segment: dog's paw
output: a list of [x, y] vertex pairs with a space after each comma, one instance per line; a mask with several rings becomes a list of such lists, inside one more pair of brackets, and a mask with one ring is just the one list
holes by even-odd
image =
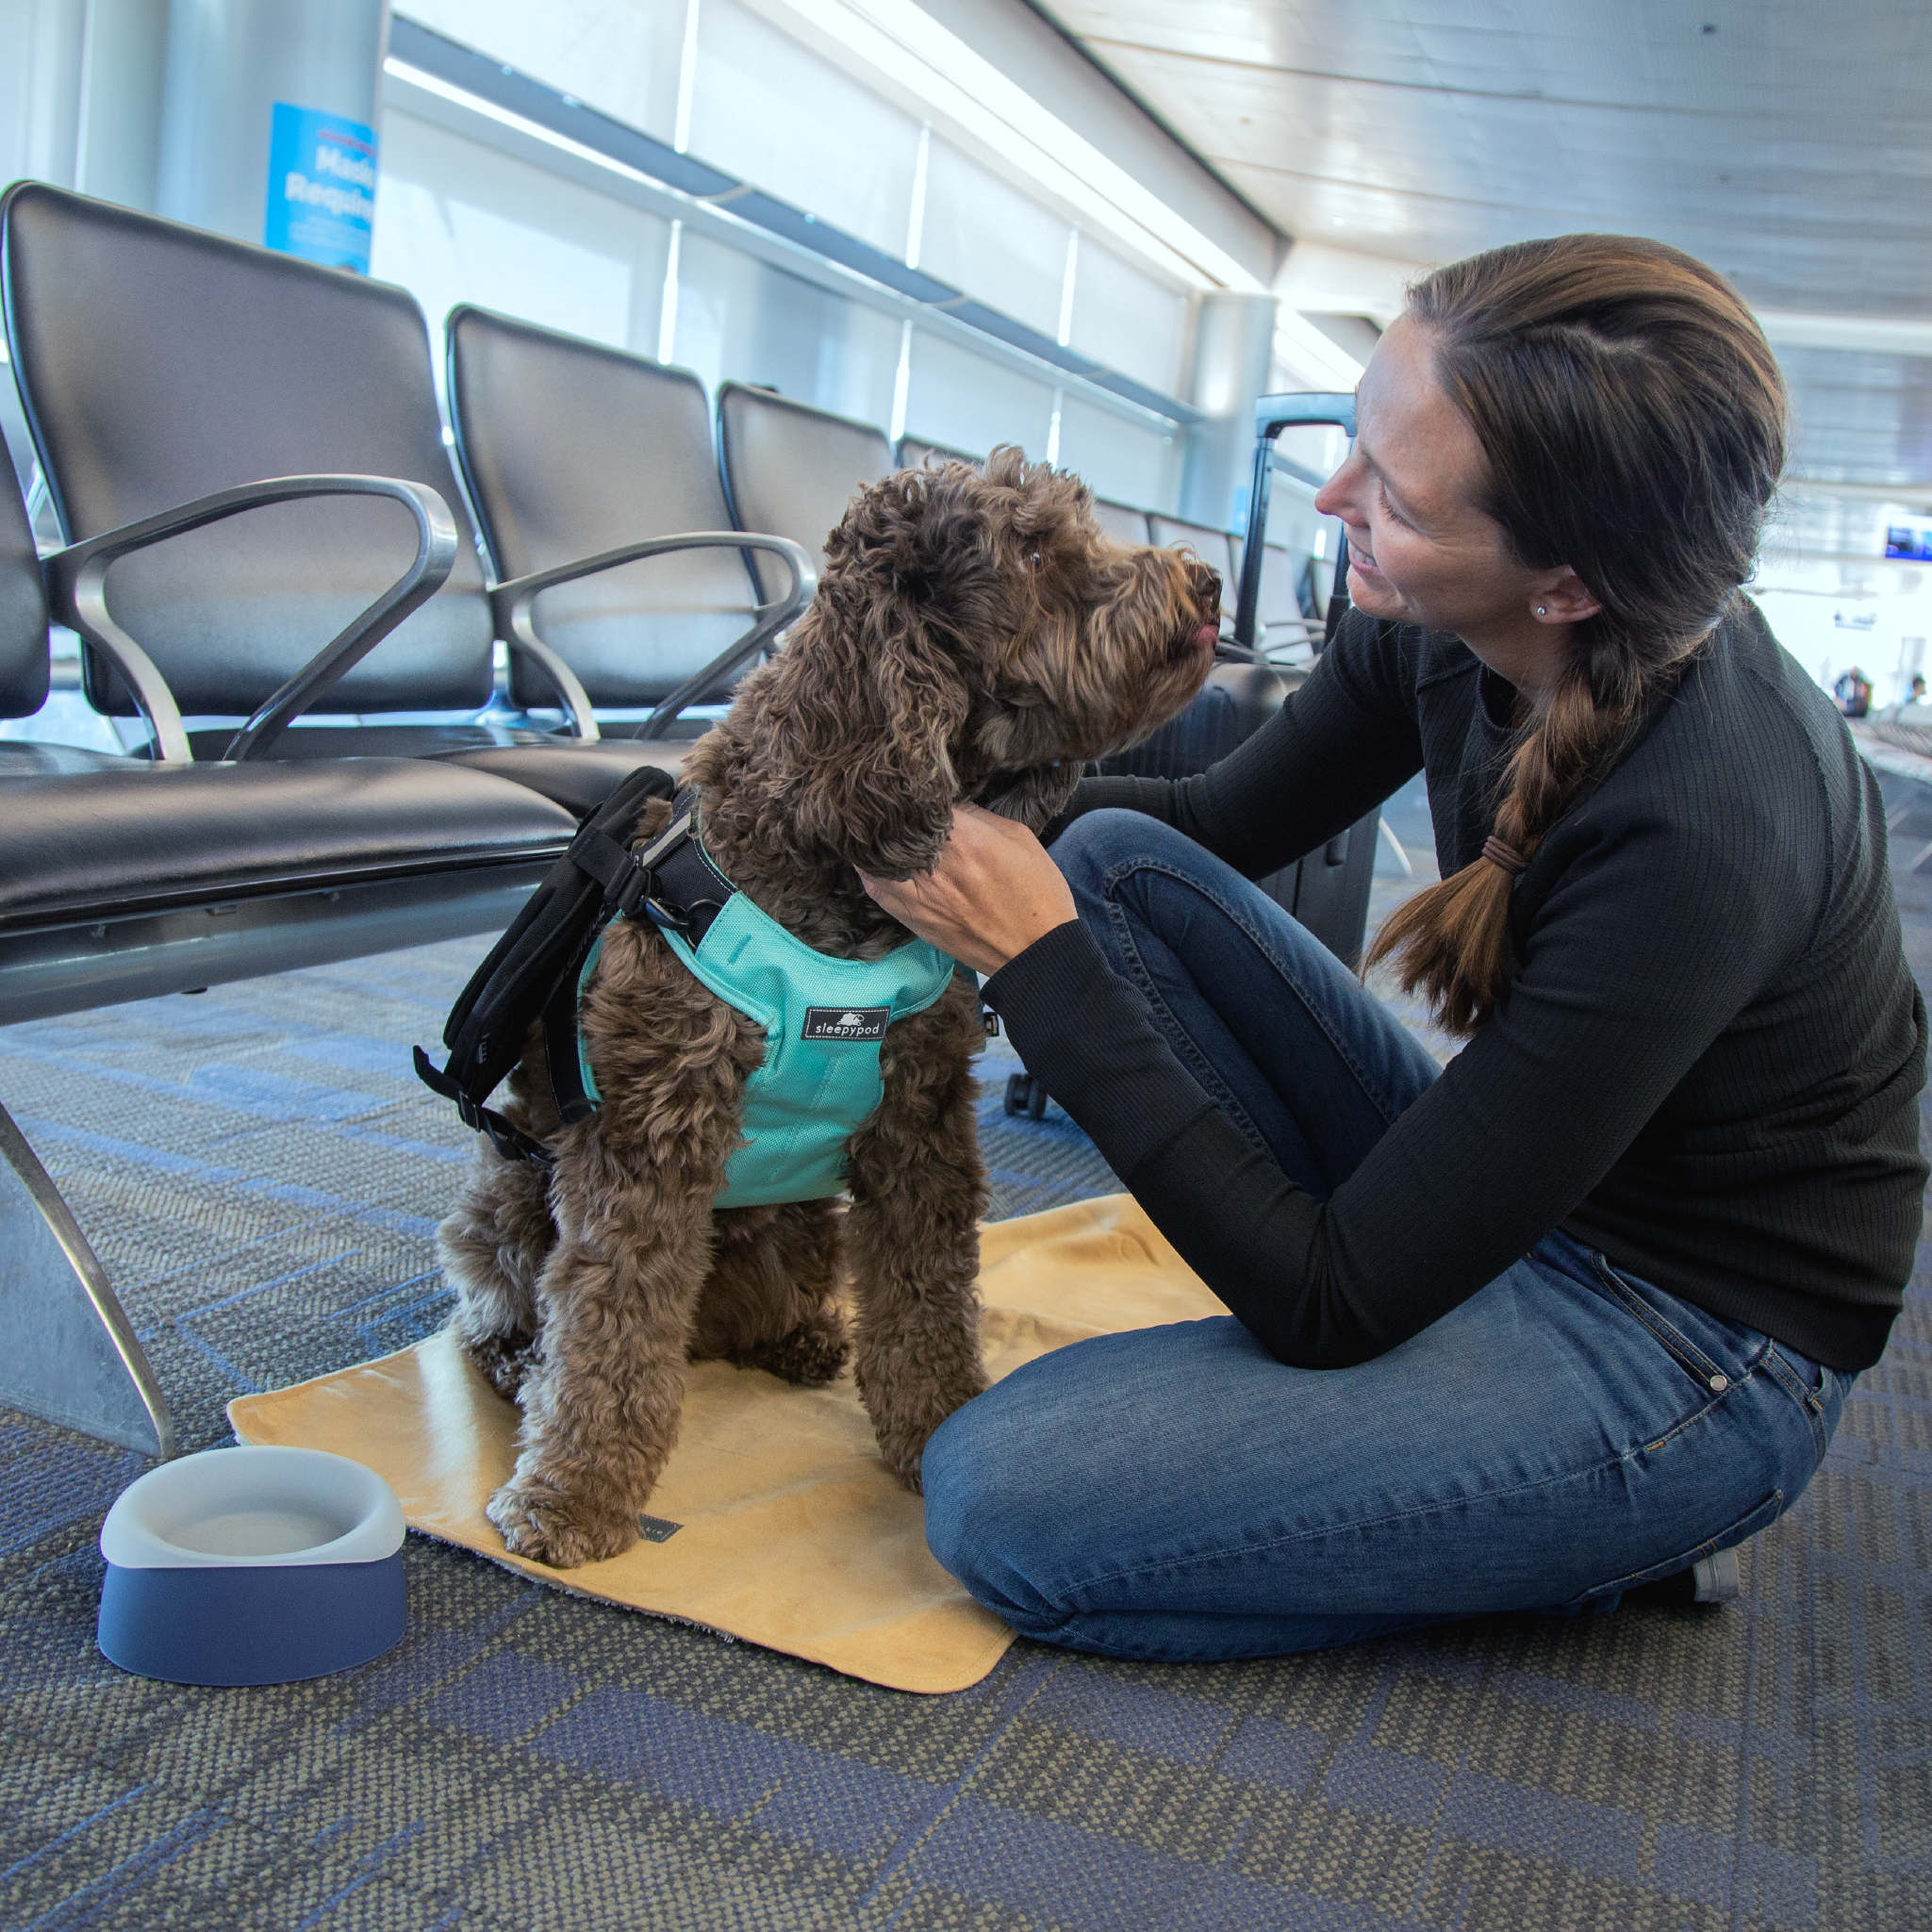
[[528, 1335], [491, 1335], [479, 1338], [459, 1334], [460, 1346], [466, 1359], [504, 1399], [515, 1401], [537, 1359], [536, 1339]]
[[486, 1514], [502, 1534], [508, 1552], [561, 1570], [619, 1555], [638, 1539], [638, 1527], [636, 1514], [614, 1515], [577, 1504], [548, 1487], [513, 1480], [499, 1490], [486, 1507]]
[[781, 1339], [753, 1346], [745, 1358], [746, 1365], [760, 1368], [794, 1384], [810, 1387], [826, 1385], [838, 1378], [850, 1356], [850, 1343], [843, 1321], [835, 1310], [826, 1308]]

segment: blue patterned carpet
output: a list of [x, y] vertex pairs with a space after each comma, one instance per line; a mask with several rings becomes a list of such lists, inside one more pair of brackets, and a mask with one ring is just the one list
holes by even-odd
[[[1021, 1643], [975, 1692], [930, 1700], [875, 1690], [782, 1657], [535, 1587], [463, 1552], [410, 1541], [411, 1633], [390, 1657], [333, 1680], [267, 1691], [196, 1692], [122, 1676], [92, 1647], [100, 1516], [139, 1460], [15, 1416], [0, 1479], [0, 1925], [157, 1927], [972, 1927], [1888, 1928], [1932, 1924], [1932, 1255], [1883, 1364], [1860, 1380], [1827, 1463], [1799, 1508], [1744, 1552], [1742, 1602], [1719, 1611], [1631, 1609], [1593, 1622], [1495, 1619], [1308, 1659], [1189, 1669], [1116, 1665]], [[461, 1128], [405, 1071], [409, 1043], [433, 1040], [481, 940], [8, 1031], [0, 1039], [0, 1092], [95, 1240], [195, 1448], [226, 1440], [224, 1401], [394, 1349], [436, 1328], [446, 1308], [430, 1239], [464, 1153]], [[983, 1113], [1002, 1214], [1112, 1189], [1085, 1139], [1057, 1112], [1036, 1127], [1000, 1118], [999, 1046]], [[1932, 951], [1932, 886], [1901, 883], [1922, 976]]]

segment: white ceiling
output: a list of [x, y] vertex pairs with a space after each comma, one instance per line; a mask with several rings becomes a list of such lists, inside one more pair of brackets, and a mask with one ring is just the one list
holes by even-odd
[[[1926, 0], [1049, 0], [1043, 9], [1288, 235], [1428, 265], [1522, 237], [1592, 228], [1652, 234], [1690, 250], [1731, 276], [1759, 309], [1906, 319], [1932, 319], [1932, 5]], [[1901, 484], [1932, 480], [1932, 358], [1825, 348], [1783, 349], [1799, 429], [1793, 469], [1812, 476]], [[1844, 508], [1830, 537], [1804, 513], [1806, 544], [1868, 543], [1873, 507]]]

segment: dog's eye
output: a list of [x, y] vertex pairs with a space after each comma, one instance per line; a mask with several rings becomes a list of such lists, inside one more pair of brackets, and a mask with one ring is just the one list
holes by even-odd
[[1029, 569], [1035, 570], [1043, 570], [1044, 564], [1043, 554], [1040, 551], [1036, 550], [1028, 554], [1026, 561]]

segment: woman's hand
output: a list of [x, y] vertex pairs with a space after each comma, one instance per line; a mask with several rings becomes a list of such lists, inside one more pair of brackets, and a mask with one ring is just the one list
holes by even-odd
[[865, 889], [884, 910], [916, 934], [982, 976], [993, 974], [1048, 932], [1078, 917], [1065, 880], [1031, 830], [969, 803], [956, 806], [951, 834], [933, 871], [898, 883], [860, 874]]

